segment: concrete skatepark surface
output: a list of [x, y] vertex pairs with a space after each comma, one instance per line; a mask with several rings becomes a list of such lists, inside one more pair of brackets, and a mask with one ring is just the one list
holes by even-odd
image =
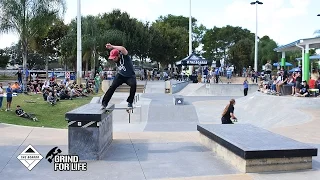
[[[128, 114], [124, 111], [114, 111], [114, 139], [104, 159], [100, 161], [88, 161], [88, 172], [55, 172], [52, 165], [45, 158], [31, 171], [24, 167], [17, 157], [29, 144], [33, 145], [44, 158], [50, 149], [57, 146], [62, 150], [62, 154], [68, 154], [68, 138], [66, 129], [39, 128], [0, 124], [0, 179], [106, 179], [110, 180], [117, 179], [122, 180], [165, 179], [180, 180], [184, 179], [193, 180], [247, 180], [255, 179], [259, 180], [288, 179], [318, 179], [320, 175], [320, 159], [317, 155], [313, 160], [313, 169], [304, 171], [268, 173], [254, 173], [242, 174], [199, 143], [196, 128], [196, 124], [221, 124], [220, 115], [230, 98], [236, 98], [235, 113], [241, 123], [249, 123], [288, 137], [320, 148], [320, 132], [318, 128], [320, 124], [320, 98], [305, 98], [269, 96], [256, 92], [252, 92], [245, 98], [241, 93], [237, 96], [231, 96], [227, 94], [220, 96], [209, 96], [205, 95], [195, 96], [185, 96], [186, 106], [174, 106], [172, 94], [164, 94], [164, 81], [156, 81], [147, 83], [146, 92], [136, 104], [143, 107], [136, 109], [132, 116], [131, 124], [128, 123]], [[125, 105], [128, 93], [115, 93], [111, 101], [117, 105]], [[184, 89], [180, 92], [192, 94], [206, 84], [194, 84], [194, 91]]]
[[[244, 89], [242, 84], [207, 84], [200, 83], [196, 84], [190, 84], [177, 94], [185, 96], [244, 96]], [[250, 94], [257, 91], [258, 89], [258, 85], [254, 84], [249, 84], [248, 93], [249, 94]]]

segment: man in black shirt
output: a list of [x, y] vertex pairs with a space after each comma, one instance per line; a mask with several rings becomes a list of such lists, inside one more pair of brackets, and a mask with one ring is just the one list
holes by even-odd
[[229, 103], [225, 108], [222, 114], [222, 119], [221, 117], [222, 124], [233, 124], [233, 121], [232, 123], [231, 118], [235, 120], [237, 120], [237, 119], [234, 115], [234, 110], [235, 100], [233, 99], [231, 99]]
[[132, 108], [133, 106], [132, 105], [136, 91], [136, 78], [134, 70], [132, 61], [129, 55], [128, 56], [128, 52], [125, 47], [119, 46], [115, 46], [108, 43], [106, 46], [107, 49], [112, 49], [110, 53], [109, 60], [111, 60], [116, 63], [116, 64], [118, 68], [118, 72], [113, 81], [112, 84], [107, 91], [104, 96], [102, 102], [102, 109], [106, 108], [115, 91], [118, 87], [124, 83], [126, 83], [129, 87], [130, 85], [130, 94], [128, 98], [127, 99], [128, 104], [128, 108]]
[[30, 119], [34, 121], [38, 121], [39, 120], [35, 117], [31, 117], [34, 115], [26, 113], [22, 108], [21, 110], [20, 104], [19, 106], [18, 104], [15, 112], [17, 116], [24, 118]]

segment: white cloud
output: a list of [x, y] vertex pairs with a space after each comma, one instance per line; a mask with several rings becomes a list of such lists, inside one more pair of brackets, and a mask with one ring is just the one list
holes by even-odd
[[[306, 17], [308, 14], [308, 9], [310, 5], [311, 1], [309, 0], [262, 0], [263, 5], [258, 5], [258, 36], [268, 35], [275, 40], [281, 43], [287, 43], [291, 42], [292, 38], [295, 40], [296, 36], [290, 37], [292, 29], [299, 25], [291, 21], [297, 18]], [[219, 17], [215, 17], [212, 25], [223, 26], [227, 25], [240, 26], [246, 28], [255, 33], [256, 19], [256, 10], [255, 5], [250, 5], [250, 1], [244, 0], [235, 0], [227, 6], [224, 11]]]
[[14, 34], [0, 34], [0, 48], [3, 48], [8, 47], [12, 45], [13, 45], [13, 43], [18, 41], [19, 40], [18, 36], [17, 36]]

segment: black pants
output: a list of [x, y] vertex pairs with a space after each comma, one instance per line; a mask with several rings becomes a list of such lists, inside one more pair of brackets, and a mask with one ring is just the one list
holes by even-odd
[[222, 124], [235, 124], [229, 119], [227, 119], [223, 117], [221, 118]]
[[117, 74], [111, 85], [108, 90], [105, 94], [103, 98], [102, 103], [103, 105], [107, 105], [112, 97], [115, 91], [118, 87], [124, 83], [126, 83], [129, 87], [130, 85], [130, 94], [128, 98], [127, 97], [127, 102], [129, 103], [133, 103], [135, 94], [136, 92], [136, 87], [137, 85], [136, 78], [135, 76], [131, 77], [125, 77], [119, 74]]
[[244, 96], [247, 96], [248, 92], [248, 88], [244, 88]]
[[219, 77], [219, 75], [216, 75], [216, 83], [218, 83]]

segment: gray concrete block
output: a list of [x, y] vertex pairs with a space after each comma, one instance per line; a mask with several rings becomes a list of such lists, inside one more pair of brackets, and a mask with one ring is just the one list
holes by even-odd
[[[76, 110], [77, 109], [67, 113], [69, 118], [68, 119], [68, 139], [69, 155], [78, 155], [80, 160], [100, 160], [105, 154], [113, 139], [113, 124], [112, 111], [109, 111], [109, 113], [105, 113], [104, 111], [95, 109], [96, 104], [88, 104], [84, 107], [78, 108], [83, 111]], [[110, 104], [109, 109], [111, 106], [115, 106]], [[90, 116], [87, 115], [90, 114]]]
[[240, 171], [244, 173], [270, 172], [275, 171], [290, 171], [299, 170], [312, 169], [312, 156], [306, 157], [294, 157], [272, 158], [246, 159], [244, 159], [234, 153], [228, 149], [224, 147], [205, 135], [199, 132], [199, 137], [201, 145], [202, 144], [227, 162], [231, 164], [235, 167]]
[[184, 105], [184, 97], [180, 95], [174, 95], [173, 98], [174, 105]]

